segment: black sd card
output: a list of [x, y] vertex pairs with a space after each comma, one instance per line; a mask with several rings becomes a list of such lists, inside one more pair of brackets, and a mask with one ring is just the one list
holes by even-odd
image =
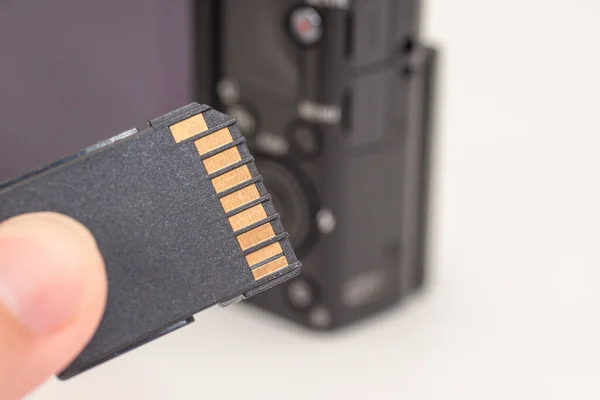
[[233, 119], [206, 106], [194, 103], [150, 121], [149, 128], [139, 132], [134, 129], [14, 180], [0, 184], [0, 221], [27, 212], [52, 211], [69, 215], [87, 226], [94, 235], [106, 264], [109, 284], [106, 310], [97, 332], [85, 349], [58, 377], [66, 379], [191, 322], [195, 313], [216, 304], [226, 305], [256, 294], [298, 274], [300, 266], [243, 138]]

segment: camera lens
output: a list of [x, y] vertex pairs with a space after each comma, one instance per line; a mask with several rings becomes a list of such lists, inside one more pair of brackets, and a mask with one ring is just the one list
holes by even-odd
[[291, 162], [279, 159], [257, 156], [256, 161], [257, 168], [263, 177], [264, 183], [271, 196], [275, 208], [280, 215], [282, 224], [290, 236], [290, 241], [298, 256], [305, 252], [315, 239], [316, 231], [315, 219], [316, 201], [315, 191], [308, 179], [300, 169], [293, 166]]

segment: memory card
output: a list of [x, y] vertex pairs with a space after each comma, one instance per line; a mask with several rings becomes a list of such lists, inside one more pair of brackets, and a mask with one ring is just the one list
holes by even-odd
[[108, 296], [105, 312], [97, 331], [87, 346], [58, 377], [64, 380], [192, 322], [196, 313], [217, 304], [225, 306], [252, 296], [297, 275], [301, 267], [243, 137], [234, 119], [205, 105], [193, 103], [149, 121], [147, 128], [141, 131], [133, 129], [13, 180], [0, 184], [0, 221], [27, 212], [52, 211], [71, 216], [85, 225], [95, 237], [107, 268]]

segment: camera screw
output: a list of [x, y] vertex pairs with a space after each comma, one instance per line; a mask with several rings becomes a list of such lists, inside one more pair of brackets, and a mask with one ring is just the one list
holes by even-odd
[[299, 7], [293, 11], [290, 17], [290, 31], [295, 40], [301, 44], [307, 46], [313, 45], [320, 41], [323, 35], [323, 27], [322, 18], [315, 8], [311, 7]]
[[331, 233], [335, 228], [336, 224], [336, 220], [331, 210], [327, 209], [321, 209], [317, 214], [316, 218], [317, 220], [317, 224], [319, 231], [323, 234], [327, 234]]
[[309, 323], [314, 326], [318, 328], [326, 328], [330, 327], [332, 322], [332, 318], [331, 314], [329, 310], [323, 306], [316, 306], [310, 311], [309, 316]]
[[249, 137], [253, 136], [256, 132], [257, 125], [256, 120], [253, 114], [247, 109], [238, 104], [231, 106], [227, 109], [227, 114], [236, 119], [241, 132], [245, 136]]
[[296, 308], [301, 309], [307, 308], [314, 303], [314, 292], [310, 284], [306, 281], [302, 279], [295, 279], [288, 287], [288, 297], [290, 301]]
[[217, 92], [220, 99], [223, 103], [227, 105], [231, 105], [235, 104], [240, 101], [241, 94], [241, 90], [238, 83], [231, 79], [225, 78], [218, 82], [217, 87]]

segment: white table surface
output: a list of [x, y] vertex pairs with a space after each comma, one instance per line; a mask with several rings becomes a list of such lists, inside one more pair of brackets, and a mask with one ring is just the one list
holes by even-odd
[[32, 400], [71, 399], [361, 399], [600, 399], [600, 134], [599, 117], [600, 95], [600, 3], [594, 0], [561, 1], [549, 0], [429, 0], [424, 15], [426, 36], [444, 49], [443, 61], [432, 244], [432, 283], [427, 293], [380, 317], [330, 337], [317, 336], [246, 306], [209, 310], [197, 316], [195, 323], [66, 383], [52, 380], [31, 396]]

